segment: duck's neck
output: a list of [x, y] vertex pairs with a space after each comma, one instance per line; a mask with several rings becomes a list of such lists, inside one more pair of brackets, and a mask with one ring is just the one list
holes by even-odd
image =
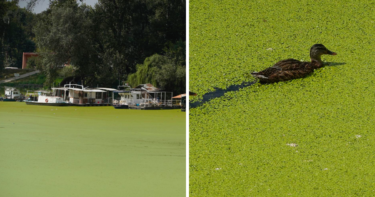
[[320, 56], [319, 58], [311, 58], [311, 62], [316, 62], [323, 63], [321, 59], [320, 60]]
[[313, 50], [313, 48], [310, 52], [311, 63], [312, 62], [317, 62], [321, 64], [323, 64], [322, 60], [321, 59], [321, 52], [320, 54], [317, 50]]
[[315, 66], [313, 67], [319, 68], [323, 66], [323, 63], [320, 57], [321, 56], [317, 57], [314, 57], [316, 58], [311, 57], [311, 63]]

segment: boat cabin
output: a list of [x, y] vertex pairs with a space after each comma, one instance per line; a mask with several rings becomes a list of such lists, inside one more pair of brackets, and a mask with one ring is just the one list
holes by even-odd
[[21, 93], [16, 88], [10, 87], [5, 87], [5, 99], [17, 99], [21, 97]]
[[151, 84], [141, 84], [134, 88], [126, 87], [122, 90], [117, 90], [113, 92], [117, 93], [121, 97], [114, 100], [114, 105], [128, 105], [130, 109], [141, 109], [145, 108], [147, 109], [156, 108], [160, 109], [161, 108], [173, 108], [172, 102], [173, 92], [163, 91], [155, 87]]
[[107, 105], [112, 104], [113, 100], [113, 91], [116, 89], [106, 88], [96, 88], [96, 89], [85, 87], [81, 85], [75, 84], [66, 84], [62, 87], [52, 88], [53, 92], [52, 95], [55, 96], [61, 97], [64, 101], [72, 104], [85, 105]]

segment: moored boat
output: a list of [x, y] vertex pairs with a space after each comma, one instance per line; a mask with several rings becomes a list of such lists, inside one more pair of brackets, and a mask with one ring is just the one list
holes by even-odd
[[21, 93], [16, 88], [10, 87], [5, 87], [5, 98], [1, 99], [4, 101], [16, 101], [21, 98]]
[[141, 84], [134, 88], [126, 87], [122, 90], [117, 90], [113, 92], [116, 93], [122, 98], [113, 101], [115, 102], [113, 105], [115, 109], [140, 109], [144, 110], [145, 109], [149, 110], [154, 109], [175, 109], [180, 108], [180, 105], [173, 103], [173, 92], [169, 92], [161, 90], [155, 87], [151, 84]]
[[70, 105], [79, 106], [107, 106], [112, 105], [113, 101], [113, 91], [112, 94], [111, 95], [111, 91], [117, 90], [116, 89], [108, 88], [91, 88], [85, 87], [81, 85], [75, 84], [66, 84], [62, 87], [52, 88], [53, 92], [53, 94], [51, 95], [62, 97], [64, 101], [70, 104]]
[[38, 90], [40, 91], [35, 91], [32, 93], [27, 93], [26, 95], [30, 97], [24, 102], [28, 105], [35, 105], [54, 106], [67, 106], [70, 104], [66, 102], [65, 102], [62, 97], [50, 95], [52, 94], [48, 91]]
[[[30, 99], [26, 101], [26, 104], [31, 105], [35, 105], [58, 106], [107, 106], [112, 105], [113, 101], [113, 91], [117, 89], [107, 88], [88, 88], [81, 85], [75, 84], [65, 84], [64, 87], [56, 87], [52, 88], [52, 93], [48, 93], [40, 91], [38, 93], [38, 99]], [[112, 90], [112, 95], [110, 94]]]

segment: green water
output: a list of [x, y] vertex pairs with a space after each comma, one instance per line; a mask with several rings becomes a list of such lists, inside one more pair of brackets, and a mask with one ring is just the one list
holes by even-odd
[[310, 62], [309, 49], [314, 44], [320, 43], [338, 54], [334, 56], [321, 56], [327, 66], [304, 78], [266, 85], [255, 84], [235, 91], [227, 92], [224, 96], [213, 99], [199, 107], [190, 109], [189, 142], [190, 197], [245, 196], [296, 196], [300, 197], [321, 196], [375, 196], [375, 123], [375, 63], [374, 59], [375, 1], [331, 0], [316, 1], [302, 0], [277, 1], [273, 0], [250, 1], [214, 0], [190, 0], [190, 36], [189, 47], [190, 90], [198, 94], [193, 100], [202, 99], [203, 95], [217, 88], [226, 89], [231, 86], [256, 80], [249, 73], [263, 70], [284, 59], [292, 58]]
[[178, 110], [156, 110], [150, 111], [128, 110], [116, 110], [111, 107], [66, 107], [28, 106], [24, 103], [18, 103], [0, 102], [0, 196], [29, 197], [55, 197], [112, 196], [185, 196], [185, 171], [185, 114]]

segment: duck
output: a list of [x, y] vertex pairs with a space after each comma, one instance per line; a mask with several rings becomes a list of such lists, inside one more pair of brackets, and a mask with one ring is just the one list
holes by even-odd
[[321, 59], [321, 55], [336, 55], [338, 54], [329, 50], [322, 44], [314, 44], [310, 50], [310, 54], [311, 62], [302, 62], [295, 59], [291, 59], [281, 60], [271, 67], [259, 72], [252, 72], [251, 75], [259, 79], [260, 83], [273, 83], [281, 81], [285, 81], [305, 77], [311, 73], [316, 69], [323, 67], [324, 65]]

